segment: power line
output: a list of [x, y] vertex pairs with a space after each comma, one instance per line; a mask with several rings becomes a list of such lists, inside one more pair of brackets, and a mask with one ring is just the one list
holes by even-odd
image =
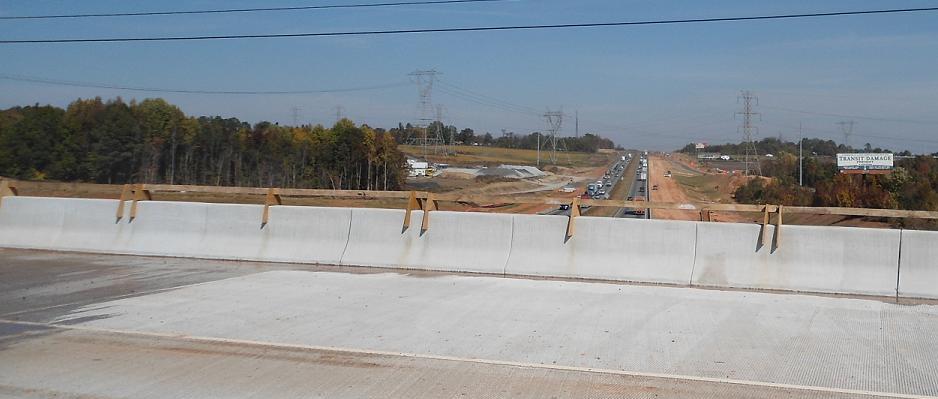
[[498, 109], [503, 111], [521, 114], [532, 117], [541, 118], [542, 114], [534, 109], [529, 107], [512, 103], [479, 93], [437, 79], [436, 82], [438, 84], [437, 88], [441, 91], [463, 100], [477, 104]]
[[137, 42], [177, 41], [279, 38], [317, 37], [432, 33], [459, 32], [498, 31], [554, 29], [608, 27], [625, 26], [656, 25], [698, 23], [727, 22], [791, 19], [882, 14], [908, 13], [938, 11], [938, 7], [929, 7], [925, 8], [914, 8], [844, 11], [838, 12], [787, 14], [754, 16], [659, 20], [611, 22], [527, 25], [494, 26], [472, 27], [381, 30], [271, 34], [215, 35], [189, 36], [89, 38], [27, 39], [14, 39], [0, 40], [0, 44], [27, 44]]
[[508, 1], [506, 0], [430, 0], [428, 1], [408, 1], [373, 3], [342, 4], [307, 6], [275, 7], [201, 10], [179, 11], [134, 12], [120, 13], [102, 13], [68, 14], [12, 16], [0, 16], [0, 20], [28, 20], [51, 19], [67, 19], [109, 17], [165, 16], [176, 15], [211, 14], [236, 13], [314, 10], [335, 9], [361, 8], [390, 7], [416, 5], [430, 5]]
[[868, 120], [890, 122], [894, 122], [916, 124], [938, 124], [938, 121], [918, 120], [901, 119], [893, 118], [872, 117], [856, 115], [843, 114], [822, 112], [802, 110], [773, 106], [769, 106], [763, 105], [764, 108], [772, 109], [789, 112], [805, 114], [843, 118], [851, 118]]
[[408, 86], [411, 85], [406, 82], [369, 86], [345, 88], [272, 91], [204, 90], [198, 90], [128, 86], [99, 83], [78, 82], [26, 76], [0, 74], [0, 79], [6, 80], [64, 86], [106, 89], [144, 92], [165, 93], [188, 94], [223, 95], [281, 95], [327, 93], [333, 93], [376, 90]]
[[[853, 133], [853, 136], [861, 137], [882, 139], [900, 142], [910, 142], [933, 143], [938, 143], [938, 140], [920, 139], [901, 137], [878, 135], [873, 135]], [[830, 130], [815, 128], [805, 126], [802, 128], [806, 131], [830, 135], [839, 135], [843, 133], [841, 132]], [[763, 123], [773, 126], [789, 129], [799, 129], [799, 127], [782, 124], [767, 122]]]

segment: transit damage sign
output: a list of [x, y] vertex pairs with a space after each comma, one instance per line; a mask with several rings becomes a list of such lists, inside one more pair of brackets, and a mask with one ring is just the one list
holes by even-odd
[[837, 162], [838, 170], [842, 173], [873, 174], [879, 174], [890, 173], [894, 166], [894, 157], [892, 153], [837, 153]]

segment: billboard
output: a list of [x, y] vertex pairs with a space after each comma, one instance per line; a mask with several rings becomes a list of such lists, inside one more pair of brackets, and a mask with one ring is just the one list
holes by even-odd
[[839, 170], [843, 173], [887, 173], [893, 169], [894, 163], [894, 158], [892, 153], [837, 153], [837, 165]]

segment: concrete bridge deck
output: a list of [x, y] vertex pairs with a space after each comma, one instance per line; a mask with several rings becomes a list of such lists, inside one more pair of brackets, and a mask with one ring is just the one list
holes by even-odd
[[845, 297], [561, 280], [529, 279], [444, 273], [127, 256], [0, 250], [0, 397], [460, 397], [764, 397], [928, 397], [938, 395], [938, 307], [935, 302], [866, 297]]

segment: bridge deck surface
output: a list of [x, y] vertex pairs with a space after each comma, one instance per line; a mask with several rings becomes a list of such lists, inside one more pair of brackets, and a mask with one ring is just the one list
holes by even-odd
[[897, 304], [888, 300], [574, 281], [538, 280], [436, 273], [397, 273], [384, 270], [0, 250], [0, 397], [88, 396], [93, 397], [614, 397], [908, 397], [938, 395], [938, 307], [933, 303]]

